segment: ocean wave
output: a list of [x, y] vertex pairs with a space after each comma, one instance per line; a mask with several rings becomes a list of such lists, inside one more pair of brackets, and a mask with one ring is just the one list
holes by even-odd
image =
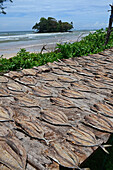
[[0, 35], [0, 41], [11, 41], [15, 40], [13, 41], [18, 40], [26, 40], [29, 39], [27, 40], [33, 39], [37, 39], [42, 37], [45, 38], [52, 37], [53, 36], [55, 38], [54, 36], [60, 35], [64, 35], [68, 33], [31, 33], [33, 34], [29, 34], [17, 35], [6, 35], [8, 34], [4, 35]]

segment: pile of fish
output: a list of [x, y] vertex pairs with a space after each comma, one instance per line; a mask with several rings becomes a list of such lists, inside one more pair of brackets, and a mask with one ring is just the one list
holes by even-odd
[[0, 169], [7, 170], [33, 170], [37, 169], [44, 170], [59, 170], [61, 166], [69, 168], [76, 168], [80, 169], [80, 165], [99, 147], [108, 153], [107, 148], [111, 145], [105, 145], [113, 131], [113, 48], [100, 53], [82, 57], [58, 60], [58, 62], [48, 63], [43, 66], [35, 67], [31, 69], [25, 69], [18, 71], [11, 71], [0, 76]]

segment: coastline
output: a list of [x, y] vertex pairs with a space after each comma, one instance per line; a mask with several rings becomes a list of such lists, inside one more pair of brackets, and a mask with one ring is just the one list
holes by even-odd
[[43, 46], [45, 46], [47, 50], [43, 50], [43, 53], [48, 52], [54, 51], [58, 43], [61, 44], [68, 43], [72, 43], [78, 41], [80, 41], [82, 37], [83, 37], [89, 34], [91, 32], [89, 31], [73, 31], [75, 32], [65, 33], [57, 33], [39, 34], [35, 34], [35, 35], [29, 32], [27, 32], [23, 34], [22, 32], [18, 33], [14, 33], [14, 35], [7, 33], [5, 34], [7, 35], [1, 34], [0, 35], [0, 56], [3, 56], [3, 58], [8, 58], [6, 59], [16, 56], [19, 51], [23, 48], [27, 51], [31, 53], [40, 53]]
[[43, 48], [44, 45], [45, 47], [45, 48], [42, 53], [50, 52], [54, 51], [56, 46], [57, 46], [57, 43], [61, 43], [62, 44], [67, 42], [68, 43], [73, 43], [77, 41], [77, 39], [71, 41], [69, 40], [60, 42], [52, 43], [54, 42], [49, 43], [37, 44], [25, 45], [21, 46], [21, 48], [18, 47], [18, 46], [11, 49], [7, 51], [7, 50], [6, 48], [3, 52], [0, 48], [0, 54], [3, 53], [2, 56], [3, 58], [7, 58], [8, 59], [13, 57], [17, 55], [17, 53], [21, 50], [19, 49], [25, 48], [27, 52], [34, 53], [40, 53], [42, 48]]

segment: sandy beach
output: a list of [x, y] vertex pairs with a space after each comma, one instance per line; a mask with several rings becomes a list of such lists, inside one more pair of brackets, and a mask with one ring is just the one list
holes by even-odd
[[[44, 45], [46, 50], [43, 50], [43, 54], [45, 52], [49, 52], [54, 51], [57, 44], [56, 43], [54, 44], [47, 44], [37, 45], [33, 45], [26, 47], [23, 46], [22, 48], [23, 48], [27, 49], [25, 50], [31, 53], [33, 52], [34, 53], [40, 53], [42, 48], [43, 48]], [[17, 48], [11, 49], [12, 50], [7, 52], [7, 50], [3, 52], [5, 53], [2, 52], [3, 53], [2, 56], [3, 58], [7, 58], [8, 59], [17, 55], [17, 53], [20, 51], [21, 47], [19, 50], [18, 46]], [[1, 49], [0, 52], [1, 53]]]
[[0, 34], [0, 56], [4, 57], [2, 58], [7, 58], [7, 59], [12, 57], [16, 56], [16, 54], [23, 48], [27, 50], [25, 51], [36, 53], [40, 53], [43, 46], [47, 49], [42, 51], [45, 52], [49, 52], [54, 51], [58, 43], [62, 44], [67, 42], [68, 43], [72, 43], [78, 41], [83, 37], [89, 34], [90, 31], [72, 31], [74, 32], [58, 33], [48, 33], [38, 34], [34, 34], [31, 32], [25, 32], [24, 34], [21, 32], [17, 32], [16, 34], [12, 32], [13, 33], [6, 33]]
[[[18, 46], [20, 47], [16, 46], [18, 47], [14, 47], [10, 49], [9, 48], [8, 46], [4, 51], [1, 49], [0, 50], [0, 55], [1, 53], [3, 58], [7, 58], [8, 59], [17, 55], [17, 53], [21, 50], [19, 49], [25, 48], [26, 50], [27, 51], [31, 53], [33, 52], [34, 53], [40, 53], [42, 48], [45, 47], [45, 50], [44, 48], [43, 53], [48, 52], [54, 51], [57, 45], [57, 43], [60, 43], [59, 42], [55, 43], [45, 43], [38, 45], [40, 44], [29, 45], [25, 46], [27, 45], [20, 46], [22, 47]], [[77, 39], [71, 41], [70, 40], [66, 41], [63, 41], [61, 42], [62, 44], [67, 42], [68, 43], [72, 43], [77, 41]]]

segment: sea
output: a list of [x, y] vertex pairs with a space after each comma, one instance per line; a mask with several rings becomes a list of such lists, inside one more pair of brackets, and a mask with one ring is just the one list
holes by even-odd
[[[71, 32], [59, 33], [36, 33], [32, 31], [18, 31], [4, 32], [0, 32], [0, 57], [2, 56], [8, 58], [16, 55], [20, 50], [20, 49], [25, 48], [26, 50], [27, 51], [32, 52], [36, 52], [36, 53], [41, 51], [41, 50], [44, 45], [46, 49], [50, 50], [54, 50], [57, 44], [64, 44], [65, 42], [70, 43], [72, 43], [76, 41], [80, 41], [82, 37], [83, 37], [89, 34], [93, 30], [75, 30]], [[46, 50], [45, 51], [46, 53]]]

